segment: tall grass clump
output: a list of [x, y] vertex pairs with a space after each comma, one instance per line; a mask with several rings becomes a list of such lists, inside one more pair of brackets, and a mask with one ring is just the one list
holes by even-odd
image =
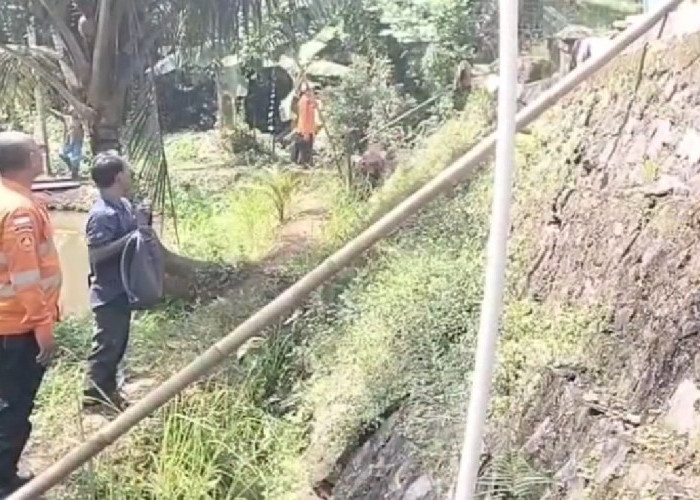
[[186, 255], [205, 260], [232, 263], [240, 261], [254, 261], [264, 256], [273, 246], [279, 225], [278, 213], [275, 200], [262, 190], [236, 189], [213, 193], [195, 184], [190, 184], [176, 189], [175, 202], [180, 243], [179, 251]]

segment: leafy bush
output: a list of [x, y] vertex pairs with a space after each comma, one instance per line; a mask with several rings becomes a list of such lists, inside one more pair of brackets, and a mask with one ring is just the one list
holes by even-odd
[[382, 57], [370, 58], [358, 57], [353, 63], [349, 74], [338, 87], [330, 90], [326, 95], [323, 114], [332, 137], [337, 140], [342, 138], [344, 151], [347, 156], [364, 150], [368, 144], [376, 143], [397, 148], [404, 144], [405, 135], [401, 124], [393, 124], [389, 123], [412, 105], [411, 101], [401, 97], [394, 83], [391, 64]]

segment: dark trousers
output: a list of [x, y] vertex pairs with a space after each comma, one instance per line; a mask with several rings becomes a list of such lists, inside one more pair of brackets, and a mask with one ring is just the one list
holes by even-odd
[[294, 163], [302, 165], [311, 165], [313, 157], [313, 149], [314, 139], [313, 135], [305, 139], [301, 134], [297, 134], [295, 138], [295, 142], [293, 150], [293, 159]]
[[16, 336], [0, 336], [0, 488], [12, 481], [17, 473], [17, 466], [24, 448], [29, 438], [32, 428], [29, 418], [34, 407], [34, 400], [44, 375], [46, 369], [35, 360], [40, 350], [33, 332]]
[[117, 391], [117, 383], [116, 378], [118, 366], [124, 356], [128, 344], [131, 319], [131, 310], [126, 296], [122, 295], [109, 303], [95, 308], [94, 313], [96, 325], [91, 352], [88, 358], [88, 370], [86, 386], [84, 396], [88, 399], [104, 401], [113, 397]]

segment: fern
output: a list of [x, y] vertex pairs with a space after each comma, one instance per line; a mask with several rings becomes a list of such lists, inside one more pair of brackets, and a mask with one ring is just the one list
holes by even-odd
[[506, 500], [535, 500], [541, 498], [546, 489], [551, 487], [554, 483], [551, 477], [533, 468], [521, 453], [510, 452], [495, 459], [488, 472], [481, 477], [478, 484], [481, 498], [492, 498]]

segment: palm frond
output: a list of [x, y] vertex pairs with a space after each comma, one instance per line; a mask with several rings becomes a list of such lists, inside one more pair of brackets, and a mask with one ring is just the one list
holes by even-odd
[[150, 199], [156, 212], [172, 217], [177, 237], [177, 227], [172, 195], [172, 189], [168, 163], [164, 147], [163, 135], [159, 118], [157, 96], [154, 83], [151, 77], [145, 77], [133, 83], [129, 92], [129, 104], [124, 136], [125, 151], [130, 160], [136, 167], [136, 186], [138, 195]]
[[34, 88], [38, 86], [53, 92], [68, 104], [72, 106], [84, 117], [90, 117], [90, 109], [72, 94], [61, 77], [57, 76], [61, 74], [59, 65], [60, 55], [45, 47], [31, 47], [8, 44], [0, 44], [0, 103], [6, 103], [18, 98], [31, 100]]
[[[158, 109], [158, 101], [153, 71], [142, 71], [135, 74], [129, 85], [126, 121], [123, 134], [125, 150], [130, 160], [136, 167], [136, 185], [138, 194], [151, 200], [155, 211], [165, 215], [167, 208], [175, 221], [175, 212], [173, 204], [171, 182]], [[132, 4], [129, 14], [131, 28], [135, 31], [137, 36], [142, 37], [140, 22], [141, 15], [136, 4]], [[148, 57], [140, 52], [141, 46], [133, 46], [134, 57], [147, 62]], [[175, 223], [176, 237], [177, 235], [177, 224]]]
[[[200, 47], [210, 47], [222, 54], [229, 53], [237, 47], [242, 38], [248, 34], [252, 29], [258, 29], [262, 26], [264, 8], [263, 0], [201, 0], [196, 2], [184, 1], [180, 14], [178, 37], [180, 46], [195, 48]], [[273, 4], [267, 3], [265, 7]]]

